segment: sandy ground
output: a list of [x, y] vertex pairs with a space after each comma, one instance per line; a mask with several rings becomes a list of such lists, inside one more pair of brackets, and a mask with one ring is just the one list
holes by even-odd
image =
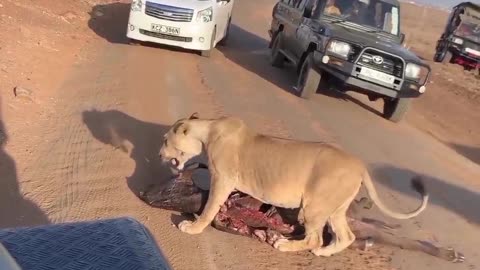
[[[456, 66], [432, 63], [433, 75], [427, 93], [415, 102], [404, 123], [393, 124], [376, 115], [380, 107], [357, 95], [344, 99], [318, 95], [311, 101], [301, 100], [289, 93], [295, 79], [292, 71], [274, 69], [267, 64], [267, 33], [273, 1], [237, 1], [230, 44], [225, 48], [219, 48], [210, 59], [204, 59], [193, 53], [161, 47], [126, 45], [125, 28], [129, 9], [125, 1], [108, 1], [0, 0], [0, 93], [0, 134], [1, 138], [0, 159], [0, 227], [18, 226], [113, 217], [128, 215], [137, 218], [149, 228], [176, 269], [478, 269], [480, 258], [478, 248], [480, 189], [480, 115], [477, 110], [480, 103], [478, 78]], [[402, 221], [403, 233], [458, 248], [466, 254], [468, 261], [462, 265], [452, 265], [427, 256], [379, 247], [366, 252], [348, 250], [331, 258], [318, 258], [306, 252], [284, 254], [248, 239], [208, 229], [204, 234], [193, 236], [180, 233], [172, 224], [179, 220], [177, 214], [146, 207], [133, 194], [149, 183], [163, 181], [168, 175], [156, 158], [163, 133], [175, 119], [191, 114], [194, 110], [205, 116], [238, 115], [261, 132], [303, 139], [333, 141], [369, 162], [384, 200], [403, 211], [414, 208], [419, 200], [408, 191], [407, 180], [414, 172], [425, 175], [431, 194], [431, 206], [422, 216], [410, 221]], [[446, 13], [405, 3], [403, 14], [407, 45], [428, 60], [432, 59], [435, 44], [446, 19]], [[12, 90], [17, 86], [28, 89], [31, 94], [15, 98]], [[374, 211], [368, 214], [390, 221]]]

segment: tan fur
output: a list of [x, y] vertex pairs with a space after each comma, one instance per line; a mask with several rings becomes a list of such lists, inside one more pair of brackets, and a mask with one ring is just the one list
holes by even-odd
[[[202, 145], [208, 157], [211, 180], [210, 194], [205, 209], [195, 222], [184, 221], [179, 224], [179, 229], [186, 233], [195, 234], [201, 233], [212, 221], [232, 191], [239, 190], [265, 203], [284, 208], [300, 208], [299, 219], [305, 225], [306, 235], [303, 240], [279, 240], [273, 246], [282, 251], [294, 251], [309, 250], [319, 256], [329, 256], [343, 250], [353, 243], [355, 238], [347, 223], [346, 212], [349, 206], [354, 199], [363, 183], [372, 199], [383, 212], [393, 217], [403, 219], [415, 216], [425, 209], [429, 196], [424, 193], [422, 204], [417, 210], [407, 214], [396, 213], [385, 207], [379, 199], [364, 163], [355, 157], [330, 144], [277, 139], [257, 133], [249, 128], [242, 120], [231, 117], [225, 117], [217, 119], [199, 119], [197, 114], [193, 114], [190, 118], [178, 120], [166, 134], [164, 143], [159, 153], [166, 163], [174, 159], [178, 161], [177, 168], [181, 170], [189, 159], [202, 153]], [[327, 222], [335, 235], [332, 243], [322, 248], [322, 229]]]

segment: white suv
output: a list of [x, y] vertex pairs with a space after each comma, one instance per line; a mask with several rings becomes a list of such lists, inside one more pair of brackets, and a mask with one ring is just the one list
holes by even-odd
[[229, 31], [234, 0], [132, 0], [127, 32], [127, 37], [132, 40], [152, 42], [201, 51], [202, 56], [209, 57], [211, 50], [215, 47], [217, 43], [224, 44], [227, 38]]

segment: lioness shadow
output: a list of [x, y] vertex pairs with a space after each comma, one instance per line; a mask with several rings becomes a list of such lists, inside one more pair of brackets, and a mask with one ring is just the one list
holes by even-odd
[[158, 155], [163, 140], [163, 136], [168, 129], [168, 126], [142, 121], [137, 119], [117, 110], [97, 111], [99, 110], [91, 110], [82, 112], [83, 121], [93, 136], [102, 143], [110, 145], [126, 153], [129, 151], [126, 142], [127, 141], [133, 145], [129, 155], [135, 162], [135, 169], [131, 176], [126, 177], [129, 188], [136, 194], [146, 189], [144, 188], [152, 183], [160, 184], [166, 181], [172, 177], [172, 172], [166, 165], [162, 163]]
[[371, 171], [376, 181], [383, 185], [406, 194], [418, 198], [418, 194], [412, 192], [409, 186], [409, 182], [412, 176], [417, 175], [421, 175], [425, 183], [426, 188], [430, 195], [429, 203], [440, 206], [465, 218], [469, 223], [480, 224], [480, 211], [478, 211], [478, 205], [480, 205], [480, 193], [465, 188], [458, 185], [454, 185], [449, 183], [444, 180], [430, 176], [417, 173], [410, 170], [386, 165], [382, 165]]
[[20, 191], [17, 174], [15, 160], [5, 151], [4, 147], [8, 139], [7, 133], [1, 117], [1, 111], [0, 113], [0, 228], [7, 228], [22, 226], [29, 226], [49, 224], [50, 222], [46, 214], [33, 202], [28, 199], [23, 197]]

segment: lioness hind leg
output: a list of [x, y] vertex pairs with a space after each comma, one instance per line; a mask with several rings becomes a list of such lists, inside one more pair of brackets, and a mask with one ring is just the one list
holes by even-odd
[[298, 251], [311, 250], [317, 247], [321, 247], [323, 243], [323, 235], [322, 233], [328, 217], [329, 216], [324, 214], [318, 213], [309, 213], [308, 209], [303, 208], [302, 213], [303, 218], [304, 222], [305, 231], [305, 235], [304, 239], [298, 240], [279, 239], [274, 243], [274, 247], [279, 250], [284, 252], [289, 251]]
[[328, 222], [331, 229], [334, 234], [334, 237], [329, 245], [325, 247], [317, 247], [311, 251], [317, 256], [322, 256], [327, 257], [342, 251], [350, 246], [355, 240], [355, 236], [351, 230], [348, 224], [346, 214], [349, 205], [345, 205], [335, 211], [330, 217]]

